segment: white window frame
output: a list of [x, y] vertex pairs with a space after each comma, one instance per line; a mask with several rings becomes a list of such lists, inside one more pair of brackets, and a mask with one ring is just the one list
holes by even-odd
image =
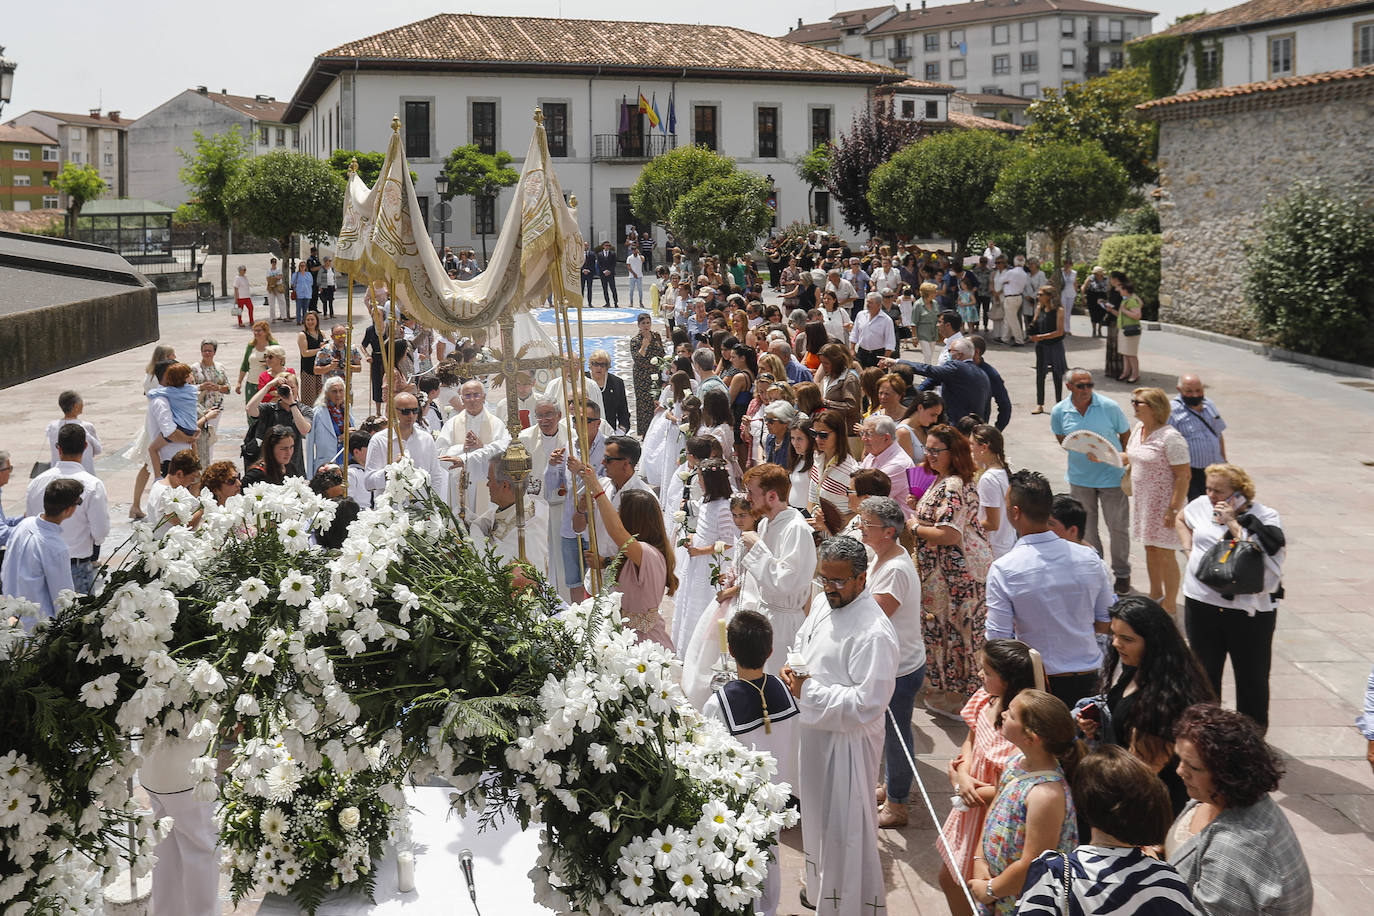
[[[1004, 45], [1010, 43], [1010, 27], [1006, 24], [994, 24], [992, 27], [992, 45]], [[999, 29], [1002, 37], [999, 41]]]
[[967, 75], [967, 70], [966, 61], [961, 58], [955, 59], [949, 61], [949, 75], [950, 79], [964, 79]]
[[31, 176], [27, 175], [15, 175], [13, 178], [13, 186], [17, 188], [27, 188], [32, 186]]
[[82, 164], [82, 152], [73, 150], [69, 154], [69, 158], [72, 163], [78, 164]]
[[958, 49], [961, 44], [965, 41], [965, 29], [954, 29], [949, 31], [948, 47], [952, 49]]
[[58, 209], [60, 206], [60, 198], [56, 195], [44, 195], [42, 200], [43, 208], [46, 209]]
[[108, 166], [114, 166], [114, 153], [103, 153], [103, 165]]
[[1038, 22], [1033, 19], [1028, 21], [1023, 21], [1019, 23], [1019, 37], [1022, 42], [1034, 42], [1038, 41]]
[[17, 148], [13, 150], [12, 157], [14, 161], [31, 161], [31, 151], [27, 149], [21, 149]]
[[49, 147], [45, 146], [42, 150], [42, 161], [49, 162], [55, 162], [60, 161], [60, 149], [55, 147]]
[[1074, 18], [1070, 16], [1062, 16], [1060, 20], [1061, 33], [1061, 37], [1071, 38], [1076, 36], [1076, 22]]
[[[1296, 71], [1296, 32], [1288, 32], [1266, 36], [1266, 41], [1268, 78], [1272, 79], [1295, 75]], [[1281, 46], [1286, 41], [1288, 46], [1288, 68], [1284, 70], [1275, 69], [1275, 58], [1276, 46]]]
[[1077, 65], [1076, 50], [1072, 48], [1061, 49], [1061, 69], [1068, 70], [1076, 69]]

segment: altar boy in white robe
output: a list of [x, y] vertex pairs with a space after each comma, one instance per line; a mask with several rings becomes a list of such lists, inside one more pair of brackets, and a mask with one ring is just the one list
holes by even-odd
[[899, 647], [894, 628], [866, 586], [868, 559], [864, 545], [851, 537], [839, 536], [824, 540], [819, 549], [819, 569], [824, 595], [816, 597], [781, 674], [800, 711], [801, 749], [799, 775], [806, 876], [803, 904], [827, 912], [851, 913], [882, 912], [885, 908], [885, 892], [877, 842], [877, 809], [873, 801], [873, 779], [881, 760], [885, 715], [895, 684]]
[[[529, 429], [533, 426], [535, 404], [540, 395], [536, 391], [533, 377], [527, 371], [519, 371], [516, 376], [517, 418], [521, 430]], [[502, 396], [496, 404], [495, 414], [503, 422], [508, 422], [508, 398]]]
[[[460, 394], [464, 409], [449, 420], [435, 439], [441, 459], [450, 470], [449, 490], [451, 506], [457, 514], [461, 502], [469, 520], [479, 517], [491, 507], [486, 485], [488, 463], [503, 452], [511, 439], [504, 420], [486, 409], [486, 392], [481, 382], [471, 379], [461, 386]], [[468, 477], [466, 491], [459, 484], [463, 467], [467, 469]]]
[[[490, 539], [502, 562], [507, 564], [521, 562], [517, 513], [517, 488], [514, 481], [507, 472], [503, 461], [499, 459], [489, 462], [486, 486], [492, 507], [476, 519], [472, 527], [473, 532]], [[548, 579], [548, 532], [549, 528], [548, 507], [544, 502], [525, 494], [525, 560]]]

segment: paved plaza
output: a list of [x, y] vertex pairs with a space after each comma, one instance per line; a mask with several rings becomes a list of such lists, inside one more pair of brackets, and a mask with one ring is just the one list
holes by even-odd
[[[1269, 740], [1286, 755], [1288, 768], [1279, 800], [1302, 842], [1316, 885], [1317, 914], [1368, 914], [1374, 897], [1374, 777], [1365, 758], [1365, 741], [1352, 725], [1374, 657], [1374, 525], [1374, 382], [1270, 360], [1245, 350], [1171, 333], [1146, 331], [1141, 347], [1142, 384], [1172, 390], [1177, 373], [1200, 373], [1226, 421], [1228, 454], [1256, 479], [1258, 499], [1281, 512], [1289, 545], [1271, 681], [1273, 696]], [[129, 533], [127, 516], [138, 459], [123, 457], [144, 419], [142, 383], [151, 345], [0, 392], [1, 447], [10, 451], [17, 472], [2, 496], [9, 514], [21, 512], [28, 467], [47, 456], [43, 428], [56, 417], [58, 392], [73, 387], [85, 397], [85, 418], [95, 424], [105, 450], [95, 464], [109, 491], [115, 530], [105, 546], [107, 554]], [[933, 826], [919, 805], [912, 805], [912, 827], [880, 834], [889, 891], [887, 916], [946, 913], [938, 885]], [[987, 356], [1005, 377], [1016, 411], [1006, 436], [1010, 465], [1041, 470], [1062, 490], [1065, 460], [1049, 430], [1049, 416], [1030, 416], [1034, 403], [1033, 348], [993, 348]], [[219, 339], [221, 361], [234, 379], [250, 332], [237, 328], [223, 299], [215, 312], [200, 312], [174, 294], [160, 310], [162, 342], [174, 345], [179, 358], [194, 363], [202, 337]], [[914, 752], [941, 819], [948, 812], [947, 762], [961, 744], [965, 730], [917, 710]], [[785, 837], [783, 914], [801, 914], [794, 880], [801, 860], [796, 831]], [[1100, 371], [1103, 343], [1079, 336], [1068, 341], [1069, 363]], [[236, 458], [245, 423], [241, 411], [227, 411], [216, 457]], [[1097, 374], [1098, 391], [1126, 406], [1130, 387]], [[273, 325], [296, 366], [295, 324]], [[1142, 548], [1133, 549], [1133, 584], [1142, 590], [1147, 582]], [[226, 904], [225, 912], [252, 913], [255, 903], [234, 909]], [[1087, 332], [1086, 318], [1075, 316], [1076, 330]]]

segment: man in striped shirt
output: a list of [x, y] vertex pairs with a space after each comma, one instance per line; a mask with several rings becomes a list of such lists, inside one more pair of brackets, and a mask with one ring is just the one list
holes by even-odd
[[1196, 374], [1186, 374], [1179, 377], [1176, 385], [1178, 393], [1171, 401], [1170, 424], [1180, 432], [1188, 443], [1191, 474], [1188, 495], [1190, 501], [1205, 492], [1205, 468], [1210, 465], [1227, 461], [1223, 432], [1227, 426], [1215, 406], [1205, 395], [1205, 386]]

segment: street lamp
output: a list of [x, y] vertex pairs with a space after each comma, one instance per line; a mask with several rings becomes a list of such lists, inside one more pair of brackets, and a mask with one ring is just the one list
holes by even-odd
[[0, 112], [12, 98], [13, 76], [17, 66], [16, 62], [3, 57], [4, 46], [0, 46]]
[[[446, 225], [448, 216], [447, 197], [450, 181], [445, 172], [441, 171], [435, 179], [435, 187], [440, 200], [438, 211], [440, 221], [441, 235], [440, 257], [443, 258], [443, 252], [446, 247]], [[447, 264], [444, 268], [447, 272]]]

